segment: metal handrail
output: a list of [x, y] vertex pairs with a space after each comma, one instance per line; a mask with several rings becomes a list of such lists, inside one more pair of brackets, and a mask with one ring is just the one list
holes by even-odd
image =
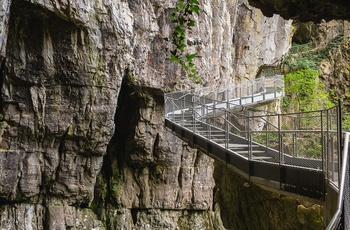
[[[250, 100], [243, 101], [241, 97], [233, 98], [239, 95], [239, 92], [229, 92], [223, 95], [212, 95], [213, 99], [202, 94], [201, 90], [192, 90], [177, 98], [165, 95], [167, 104], [169, 103], [169, 110], [166, 115], [171, 113], [182, 114], [182, 119], [187, 112], [192, 112], [193, 125], [193, 132], [205, 136], [196, 129], [197, 124], [206, 124], [206, 138], [211, 139], [211, 132], [213, 127], [225, 131], [225, 148], [228, 148], [231, 127], [233, 133], [246, 138], [249, 146], [248, 155], [248, 159], [252, 160], [252, 134], [257, 133], [266, 133], [266, 143], [269, 141], [268, 133], [279, 133], [278, 139], [278, 150], [280, 158], [279, 163], [285, 164], [284, 160], [283, 133], [323, 133], [320, 140], [322, 144], [321, 150], [322, 154], [322, 164], [319, 168], [325, 172], [326, 178], [331, 182], [333, 177], [327, 173], [338, 172], [339, 168], [338, 160], [341, 154], [337, 146], [340, 146], [339, 141], [342, 138], [332, 136], [335, 132], [340, 132], [341, 126], [336, 126], [337, 131], [334, 130], [334, 126], [333, 119], [339, 116], [339, 111], [333, 113], [330, 109], [341, 108], [336, 106], [325, 110], [321, 110], [304, 112], [299, 112], [284, 114], [268, 114], [257, 116], [250, 116], [232, 111], [235, 106], [248, 104], [254, 102], [255, 98]], [[280, 119], [284, 116], [293, 121], [295, 118], [306, 119], [320, 118], [321, 128], [317, 127], [310, 127], [306, 130], [302, 130], [298, 129], [300, 124], [292, 127], [292, 129], [282, 129]], [[340, 179], [338, 203], [338, 209], [331, 221], [328, 229], [330, 229], [338, 223], [339, 218], [342, 213], [344, 189], [344, 165], [346, 166], [343, 160]], [[266, 130], [261, 130], [239, 129], [240, 125], [249, 127], [249, 122], [254, 122], [257, 117], [267, 126]], [[343, 155], [343, 159], [348, 160], [348, 145], [350, 132], [345, 132], [346, 138]], [[263, 89], [262, 93], [263, 98], [259, 95], [260, 100], [265, 100], [265, 92], [266, 86], [259, 85], [258, 90]], [[268, 118], [272, 116], [278, 117], [278, 126]], [[209, 118], [217, 118], [219, 114], [220, 126], [216, 126], [218, 120], [214, 119], [211, 125]], [[248, 89], [244, 93], [251, 93], [250, 97], [254, 97], [256, 91]], [[269, 91], [272, 97], [277, 97], [277, 92]], [[295, 150], [293, 146], [291, 157], [294, 157]], [[338, 141], [333, 149], [333, 140]], [[215, 100], [218, 96], [222, 97], [223, 100]], [[279, 89], [275, 86], [270, 86], [275, 90]], [[193, 95], [192, 100], [189, 99], [188, 95]], [[238, 126], [232, 123], [232, 117]], [[327, 118], [326, 122], [322, 121], [323, 117]], [[318, 115], [314, 115], [310, 113], [321, 113]], [[328, 156], [331, 161], [327, 162]], [[181, 103], [177, 102], [181, 99]], [[301, 165], [297, 167], [305, 167]], [[275, 144], [277, 143], [274, 139]]]
[[[250, 84], [249, 85], [246, 83], [241, 83], [233, 87], [232, 86], [224, 88], [220, 88], [219, 86], [211, 86], [203, 88], [197, 89], [192, 89], [191, 92], [192, 93], [202, 92], [207, 89], [209, 89], [208, 95], [214, 92], [218, 93], [219, 92], [224, 92], [228, 90], [237, 89], [241, 89], [243, 85], [244, 86], [249, 87], [256, 85], [261, 85], [261, 84], [265, 85], [265, 78], [263, 77], [260, 78], [256, 79], [253, 81], [249, 81]], [[272, 78], [266, 78], [268, 79], [273, 79], [273, 83], [281, 80], [281, 77], [279, 76]], [[262, 90], [258, 92], [262, 92], [266, 89], [263, 87]], [[169, 94], [171, 94], [170, 92]], [[167, 95], [166, 93], [165, 95]], [[240, 96], [242, 96], [241, 94]]]
[[343, 160], [341, 170], [341, 179], [339, 187], [339, 193], [338, 197], [337, 210], [327, 227], [326, 230], [331, 230], [336, 229], [341, 219], [343, 204], [344, 193], [345, 179], [346, 168], [348, 163], [349, 139], [350, 133], [346, 131], [345, 135], [345, 139], [343, 151]]
[[[193, 92], [189, 92], [185, 94], [178, 98], [171, 98], [173, 100], [171, 101], [175, 101], [176, 99], [176, 101], [181, 99], [191, 94], [193, 94]], [[169, 98], [171, 97], [166, 96], [168, 98]]]

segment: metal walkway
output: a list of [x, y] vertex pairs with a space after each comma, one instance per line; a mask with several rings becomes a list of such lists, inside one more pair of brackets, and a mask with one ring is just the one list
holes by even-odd
[[338, 186], [339, 156], [340, 152], [338, 120], [338, 108], [336, 107], [326, 110], [302, 113], [257, 115], [254, 109], [247, 109], [247, 107], [257, 104], [264, 104], [283, 96], [283, 81], [280, 76], [267, 79], [261, 78], [254, 81], [246, 82], [234, 87], [223, 89], [212, 87], [195, 90], [169, 93], [165, 95], [165, 124], [174, 133], [186, 142], [224, 163], [246, 178], [262, 186], [284, 193], [297, 195], [323, 201], [325, 197], [325, 186], [328, 181]]
[[256, 109], [256, 105], [266, 104], [283, 96], [283, 80], [281, 75], [271, 78], [260, 78], [253, 81], [244, 82], [234, 87], [224, 88], [210, 87], [193, 90], [169, 93], [165, 94], [165, 125], [175, 134], [190, 145], [201, 150], [208, 155], [220, 161], [247, 179], [267, 189], [280, 193], [314, 200], [324, 204], [329, 210], [324, 222], [329, 224], [327, 229], [350, 229], [350, 215], [341, 213], [349, 213], [350, 207], [350, 198], [348, 156], [348, 149], [349, 133], [346, 133], [344, 149], [342, 153], [342, 141], [345, 136], [341, 128], [341, 110], [340, 105], [325, 110], [284, 114], [269, 114]]

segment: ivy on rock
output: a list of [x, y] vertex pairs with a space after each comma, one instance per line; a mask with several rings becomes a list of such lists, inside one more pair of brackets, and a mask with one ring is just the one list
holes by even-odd
[[197, 74], [198, 72], [196, 68], [195, 69], [194, 58], [196, 57], [196, 53], [189, 53], [185, 52], [186, 44], [186, 32], [191, 30], [195, 26], [194, 15], [195, 14], [199, 15], [200, 8], [198, 0], [179, 0], [174, 11], [170, 14], [170, 18], [174, 25], [174, 30], [172, 36], [172, 43], [175, 47], [170, 51], [171, 55], [170, 60], [179, 63], [187, 73], [189, 78], [191, 78], [198, 82], [199, 78]]

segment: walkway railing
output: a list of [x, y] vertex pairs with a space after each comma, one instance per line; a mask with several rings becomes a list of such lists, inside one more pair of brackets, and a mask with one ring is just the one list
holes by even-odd
[[340, 180], [340, 184], [336, 187], [339, 189], [338, 196], [337, 208], [336, 212], [327, 227], [327, 230], [346, 229], [346, 230], [350, 229], [350, 190], [349, 186], [350, 181], [349, 174], [349, 141], [350, 133], [346, 131], [345, 135], [344, 146], [343, 150], [341, 171]]
[[277, 76], [277, 77], [265, 79], [264, 77], [256, 79], [255, 81], [244, 81], [240, 84], [236, 86], [224, 88], [222, 87], [209, 87], [165, 94], [165, 114], [168, 119], [170, 114], [184, 113], [186, 110], [194, 108], [199, 109], [199, 107], [203, 106], [202, 110], [200, 111], [202, 116], [206, 116], [210, 113], [214, 113], [219, 109], [226, 108], [224, 109], [230, 110], [239, 106], [261, 101], [274, 99], [283, 95], [283, 83], [282, 76]]
[[[255, 142], [277, 151], [279, 155], [275, 157], [273, 162], [280, 164], [288, 164], [301, 167], [306, 167], [316, 169], [325, 172], [329, 180], [336, 184], [338, 183], [337, 173], [338, 162], [340, 147], [338, 144], [338, 108], [334, 107], [326, 110], [315, 111], [299, 113], [260, 115], [250, 115], [253, 111], [245, 110], [250, 114], [245, 114], [239, 111], [244, 106], [254, 103], [265, 102], [268, 100], [273, 100], [283, 95], [283, 81], [281, 75], [273, 78], [260, 78], [253, 81], [247, 81], [235, 87], [227, 88], [210, 87], [193, 90], [165, 94], [165, 109], [166, 118], [194, 132], [205, 136], [208, 140], [212, 139], [211, 127], [218, 127], [227, 132], [224, 146], [228, 149], [229, 137], [228, 133], [233, 133], [248, 140], [251, 147]], [[208, 124], [206, 132], [199, 133], [196, 126], [200, 122]], [[248, 159], [252, 160], [252, 152], [250, 147], [249, 150]], [[189, 121], [192, 126], [189, 126]]]
[[338, 119], [339, 108], [336, 106], [329, 109], [296, 113], [274, 114], [254, 115], [255, 111], [247, 110], [239, 115], [236, 112], [235, 118], [238, 123], [243, 124], [244, 132], [240, 131], [230, 130], [238, 135], [245, 136], [251, 142], [255, 142], [277, 151], [279, 155], [277, 163], [284, 165], [290, 165], [316, 169], [324, 172], [328, 180], [338, 187], [339, 155], [341, 148], [339, 144]]
[[[297, 113], [279, 114], [266, 114], [247, 107], [255, 103], [265, 103], [283, 96], [283, 79], [279, 76], [272, 78], [261, 78], [254, 81], [247, 81], [234, 87], [227, 88], [209, 87], [165, 94], [165, 107], [166, 125], [183, 138], [210, 154], [235, 167], [254, 178], [260, 177], [264, 182], [269, 181], [279, 182], [277, 189], [294, 192], [308, 196], [313, 189], [319, 191], [320, 195], [309, 195], [317, 199], [324, 199], [326, 182], [339, 189], [340, 198], [345, 192], [348, 201], [350, 195], [348, 190], [343, 188], [344, 172], [349, 170], [340, 169], [342, 160], [341, 151], [341, 143], [344, 134], [341, 130], [340, 106], [323, 110]], [[341, 207], [350, 207], [349, 202]], [[309, 187], [308, 183], [315, 183]]]

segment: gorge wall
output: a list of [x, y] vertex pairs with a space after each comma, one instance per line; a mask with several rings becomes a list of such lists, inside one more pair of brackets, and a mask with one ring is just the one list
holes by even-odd
[[[177, 1], [169, 0], [68, 1], [64, 0], [2, 0], [0, 10], [1, 111], [3, 116], [0, 132], [0, 227], [8, 229], [220, 229], [243, 225], [239, 215], [229, 221], [222, 217], [230, 215], [230, 211], [220, 216], [220, 201], [213, 198], [222, 196], [215, 184], [220, 184], [221, 177], [214, 173], [215, 168], [213, 160], [182, 142], [164, 127], [164, 91], [179, 90], [196, 86], [177, 64], [170, 62], [167, 48], [171, 45], [163, 39], [170, 38], [172, 29], [169, 17]], [[230, 1], [204, 0], [200, 2], [202, 11], [195, 28], [189, 36], [189, 50], [198, 54], [196, 61], [203, 86], [234, 83], [244, 78], [254, 78], [260, 66], [277, 63], [290, 47], [291, 33], [291, 21], [287, 21], [278, 16], [267, 18], [243, 0]], [[253, 213], [267, 219], [272, 213]], [[280, 205], [283, 200], [276, 198], [270, 205]], [[290, 207], [295, 210], [299, 204], [293, 203]], [[271, 222], [271, 228], [282, 225], [275, 225]], [[282, 220], [290, 217], [286, 213]]]

